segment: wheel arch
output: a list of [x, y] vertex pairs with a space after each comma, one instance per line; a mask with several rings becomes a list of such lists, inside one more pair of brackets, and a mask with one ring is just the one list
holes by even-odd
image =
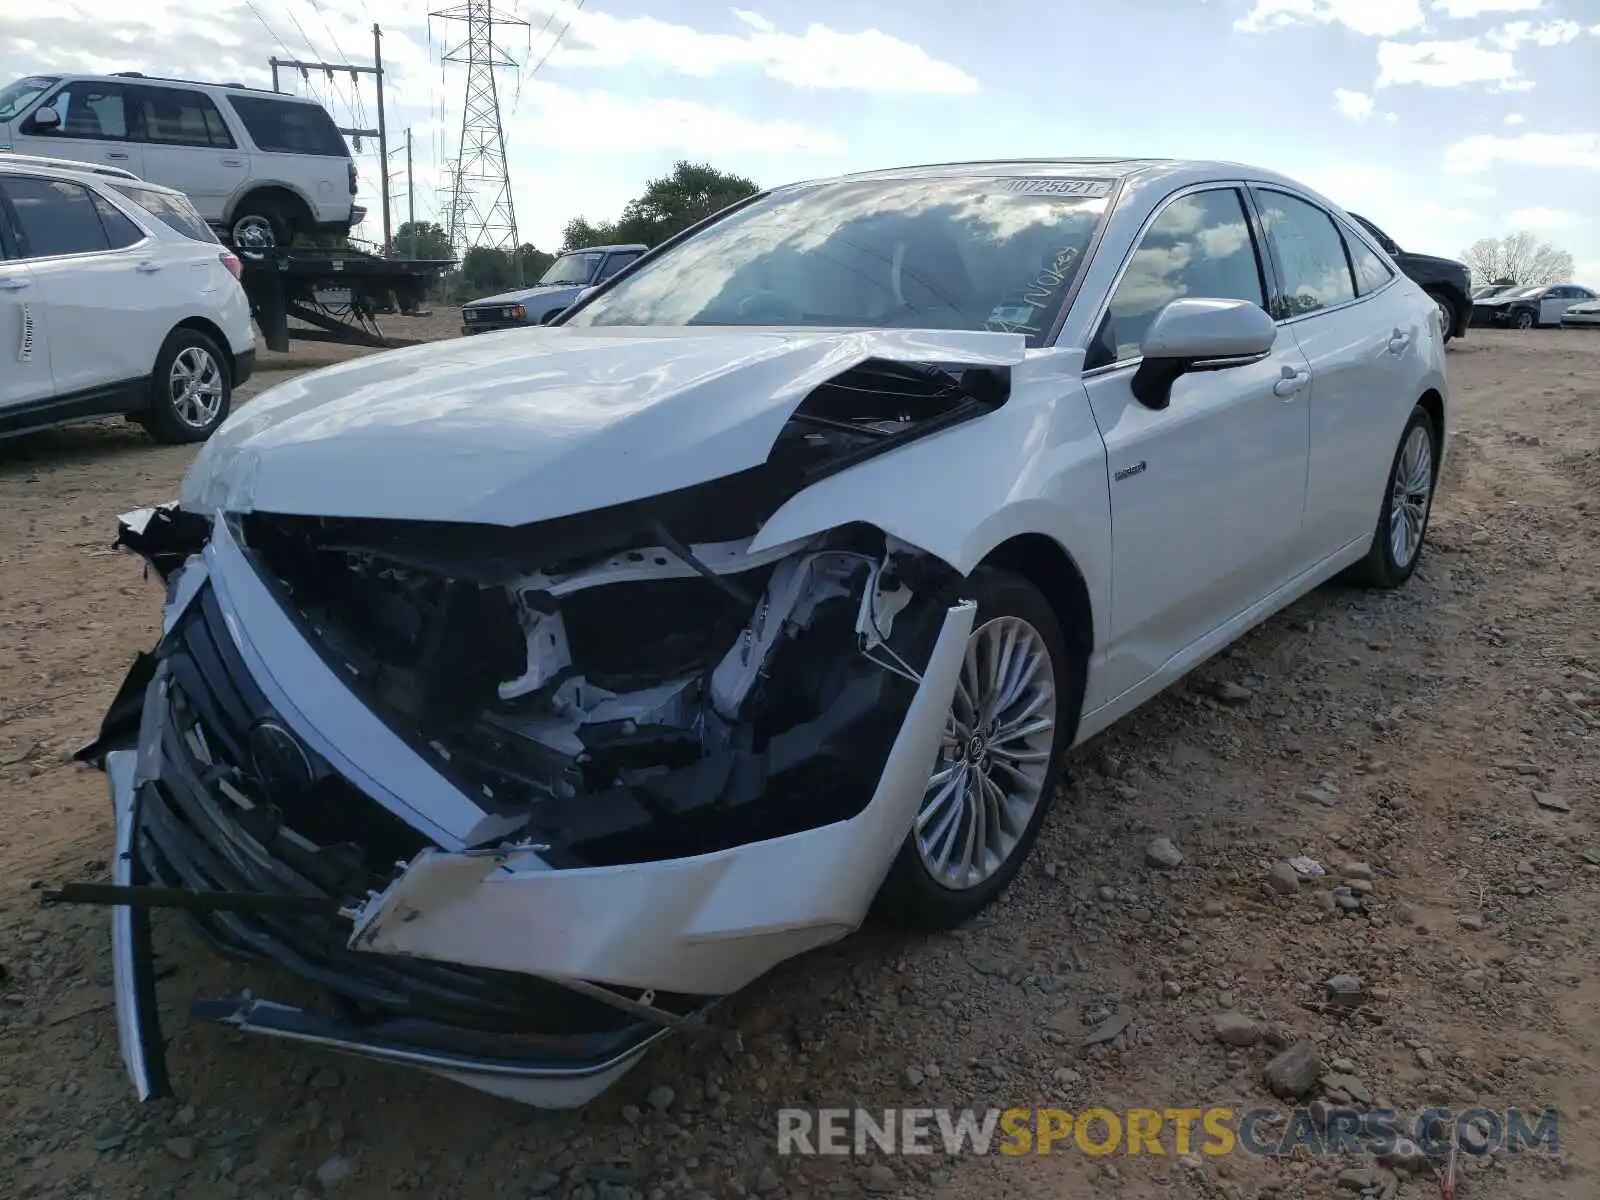
[[257, 182], [248, 187], [229, 205], [223, 225], [230, 227], [251, 201], [271, 201], [285, 206], [293, 215], [309, 224], [314, 224], [315, 217], [311, 201], [289, 184], [275, 182], [265, 183]]
[[1447, 430], [1444, 398], [1438, 390], [1429, 387], [1419, 398], [1417, 403], [1428, 415], [1433, 426], [1437, 451], [1435, 455], [1436, 461], [1436, 475], [1443, 454]]
[[[177, 322], [163, 340], [162, 344], [157, 349], [156, 361], [159, 361], [160, 352], [174, 332], [187, 329], [204, 335], [214, 343], [220, 352], [224, 366], [228, 373], [230, 386], [236, 381], [237, 369], [233, 350], [223, 330], [211, 320], [202, 316], [194, 315]], [[153, 360], [152, 371], [155, 365]]]

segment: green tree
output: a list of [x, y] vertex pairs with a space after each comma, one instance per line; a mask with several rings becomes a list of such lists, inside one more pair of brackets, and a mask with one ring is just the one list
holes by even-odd
[[469, 249], [462, 258], [461, 267], [462, 284], [464, 295], [474, 298], [510, 290], [515, 284], [515, 269], [510, 255], [502, 249], [481, 246]]
[[455, 256], [446, 230], [435, 221], [402, 222], [394, 236], [394, 252], [404, 258], [435, 261], [453, 259]]
[[521, 279], [524, 284], [530, 286], [538, 280], [555, 260], [555, 256], [539, 249], [530, 244], [523, 244], [518, 249], [516, 257], [521, 269]]
[[710, 165], [678, 161], [668, 175], [648, 181], [643, 194], [628, 203], [617, 222], [594, 222], [581, 217], [569, 221], [564, 231], [563, 248], [568, 250], [613, 243], [640, 243], [654, 247], [697, 222], [760, 190], [754, 180], [718, 170]]

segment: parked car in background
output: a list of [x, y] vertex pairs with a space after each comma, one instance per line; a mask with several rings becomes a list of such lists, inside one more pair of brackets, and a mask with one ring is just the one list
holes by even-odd
[[1577, 302], [1563, 312], [1560, 323], [1563, 328], [1600, 328], [1600, 299]]
[[462, 332], [469, 335], [504, 329], [545, 324], [567, 308], [587, 289], [613, 277], [644, 254], [648, 248], [640, 243], [586, 248], [561, 254], [533, 286], [472, 301], [462, 306]]
[[250, 311], [238, 278], [241, 267], [182, 193], [132, 178], [75, 165], [71, 170], [19, 156], [0, 155], [0, 425], [0, 436], [115, 414], [127, 414], [163, 442], [199, 441], [209, 436], [228, 415], [234, 387], [249, 377], [256, 357]]
[[[992, 905], [1030, 854], [1072, 747], [1115, 722], [1319, 583], [1345, 572], [1378, 589], [1403, 586], [1419, 564], [1452, 419], [1436, 303], [1334, 204], [1287, 178], [1232, 163], [1088, 159], [956, 164], [870, 172], [759, 193], [599, 285], [545, 328], [399, 350], [301, 376], [261, 395], [199, 452], [174, 504], [128, 517], [119, 536], [168, 580], [162, 645], [136, 659], [84, 761], [103, 763], [116, 815], [113, 880], [165, 884], [226, 951], [266, 961], [306, 1007], [250, 989], [190, 1009], [239, 1032], [423, 1068], [512, 1099], [572, 1108], [613, 1083], [670, 1029], [694, 1029], [723, 995], [859, 926], [873, 904], [904, 925], [947, 930]], [[121, 1055], [142, 1097], [165, 1081], [146, 894], [111, 909]]]
[[1587, 288], [1569, 284], [1551, 284], [1513, 288], [1484, 300], [1475, 302], [1473, 315], [1474, 323], [1522, 329], [1559, 325], [1566, 310], [1579, 303], [1596, 299], [1596, 293]]
[[1479, 287], [1471, 294], [1474, 302], [1491, 298], [1522, 286], [1515, 283], [1495, 283]]
[[1406, 251], [1371, 221], [1355, 213], [1349, 213], [1351, 217], [1365, 228], [1406, 275], [1433, 297], [1438, 308], [1446, 341], [1463, 336], [1471, 323], [1472, 311], [1471, 272], [1465, 264], [1455, 260]]
[[133, 71], [106, 76], [52, 72], [26, 77], [0, 90], [0, 149], [124, 168], [138, 177], [178, 190], [242, 252], [259, 252], [288, 245], [296, 234], [345, 234], [366, 215], [355, 203], [358, 172], [343, 135], [324, 108], [314, 100], [246, 87], [147, 77]]

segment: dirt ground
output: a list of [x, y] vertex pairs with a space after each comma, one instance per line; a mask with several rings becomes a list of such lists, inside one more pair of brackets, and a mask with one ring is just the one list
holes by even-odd
[[[38, 889], [65, 878], [103, 878], [112, 834], [104, 780], [67, 757], [93, 732], [132, 655], [156, 640], [161, 590], [132, 557], [108, 551], [117, 512], [171, 498], [193, 450], [155, 447], [136, 429], [115, 421], [0, 444], [0, 1195], [74, 1197], [573, 1197], [898, 1196], [913, 1197], [1279, 1197], [1442, 1194], [1431, 1170], [1394, 1173], [1354, 1159], [1185, 1154], [1091, 1156], [1066, 1143], [1048, 1157], [778, 1158], [778, 1107], [1287, 1108], [1265, 1086], [1263, 1070], [1288, 1035], [1310, 1040], [1324, 1067], [1311, 1093], [1400, 1108], [1559, 1110], [1559, 1151], [1460, 1160], [1455, 1195], [1521, 1200], [1600, 1196], [1600, 964], [1600, 537], [1600, 334], [1475, 332], [1450, 352], [1458, 433], [1420, 574], [1395, 595], [1321, 588], [1080, 752], [1034, 856], [1002, 903], [967, 931], [917, 941], [873, 929], [776, 972], [716, 1014], [712, 1033], [659, 1048], [612, 1092], [578, 1114], [539, 1113], [416, 1074], [266, 1043], [187, 1019], [191, 996], [286, 989], [273, 973], [213, 959], [176, 914], [156, 914], [162, 1006], [178, 1100], [138, 1107], [118, 1061], [105, 911], [40, 907]], [[347, 351], [299, 344], [287, 360], [268, 355], [250, 391]], [[1328, 979], [1352, 975], [1360, 1004], [1352, 1014], [1329, 1002]], [[1302, 854], [1327, 868], [1322, 878], [1271, 885]], [[1159, 834], [1183, 853], [1175, 869], [1150, 866], [1146, 850]], [[454, 334], [452, 313], [400, 327], [405, 336]], [[1107, 1017], [1127, 1027], [1104, 1045], [1085, 1044]]]

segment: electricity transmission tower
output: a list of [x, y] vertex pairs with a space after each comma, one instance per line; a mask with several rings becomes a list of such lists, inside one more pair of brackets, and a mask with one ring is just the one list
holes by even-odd
[[493, 0], [465, 0], [449, 8], [431, 12], [430, 17], [467, 23], [465, 39], [443, 53], [442, 60], [466, 66], [466, 79], [458, 154], [451, 168], [447, 226], [452, 245], [460, 251], [480, 246], [502, 249], [514, 256], [519, 243], [497, 91], [496, 69], [519, 65], [494, 44], [495, 26], [527, 26], [527, 21], [494, 15]]

